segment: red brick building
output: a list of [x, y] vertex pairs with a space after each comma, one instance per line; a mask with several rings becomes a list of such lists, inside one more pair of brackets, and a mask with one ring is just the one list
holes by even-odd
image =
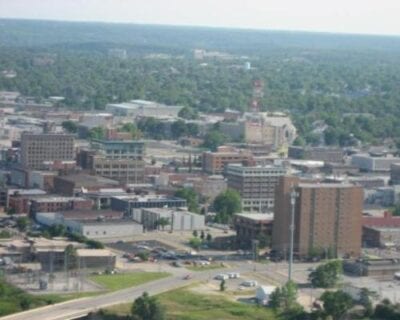
[[289, 251], [290, 234], [289, 229], [291, 214], [291, 200], [290, 194], [292, 190], [296, 192], [294, 246], [294, 252], [300, 256], [308, 256], [313, 250], [331, 251], [338, 256], [359, 256], [361, 249], [361, 234], [363, 199], [363, 191], [362, 187], [349, 184], [325, 183], [309, 183], [301, 182], [297, 177], [282, 177], [276, 189], [275, 204], [275, 210], [272, 245], [274, 249], [285, 254]]

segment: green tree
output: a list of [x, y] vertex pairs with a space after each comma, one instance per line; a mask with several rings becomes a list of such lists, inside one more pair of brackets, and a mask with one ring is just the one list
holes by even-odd
[[62, 122], [62, 126], [64, 130], [70, 133], [76, 133], [78, 128], [76, 123], [72, 121], [68, 120]]
[[196, 193], [193, 188], [181, 188], [175, 192], [175, 196], [181, 198], [185, 199], [187, 202], [188, 207], [189, 211], [197, 213], [199, 212], [199, 208], [198, 197]]
[[237, 213], [241, 211], [241, 201], [240, 194], [235, 190], [231, 189], [227, 189], [216, 197], [213, 203], [213, 206], [217, 213], [217, 218], [221, 222], [225, 223], [229, 222], [232, 218], [233, 214]]
[[296, 284], [292, 281], [288, 281], [284, 286], [276, 288], [275, 291], [271, 293], [269, 302], [270, 306], [281, 311], [287, 311], [295, 307], [297, 303], [298, 289]]
[[190, 120], [199, 118], [198, 117], [198, 112], [194, 109], [190, 107], [185, 106], [179, 111], [178, 116], [185, 119]]
[[165, 217], [160, 217], [157, 222], [157, 225], [161, 227], [164, 232], [165, 227], [168, 225], [170, 225], [170, 219]]
[[131, 309], [131, 313], [134, 319], [143, 320], [163, 320], [167, 317], [165, 315], [165, 310], [163, 306], [159, 302], [156, 297], [150, 297], [147, 292], [144, 292], [141, 297], [137, 298], [134, 302]]
[[193, 249], [198, 250], [199, 250], [201, 246], [201, 242], [202, 243], [200, 239], [196, 237], [194, 237], [189, 240], [189, 244]]
[[26, 217], [19, 217], [16, 221], [16, 223], [18, 230], [22, 232], [26, 231], [27, 228], [29, 224], [29, 219]]
[[53, 237], [60, 237], [65, 236], [66, 232], [66, 229], [64, 225], [59, 224], [55, 224], [47, 228], [47, 232], [48, 231], [50, 236]]
[[149, 253], [145, 251], [140, 251], [142, 252], [137, 253], [137, 256], [143, 261], [148, 261], [149, 257]]
[[225, 279], [222, 279], [220, 283], [220, 291], [222, 292], [226, 290], [226, 283]]
[[106, 133], [104, 128], [102, 127], [95, 127], [89, 130], [89, 132], [88, 137], [91, 139], [98, 139], [100, 140], [105, 138]]
[[376, 305], [373, 316], [373, 319], [396, 320], [400, 319], [400, 303], [392, 304], [390, 300], [386, 299], [385, 298], [382, 302], [377, 305]]
[[340, 290], [332, 292], [333, 291], [325, 291], [320, 298], [323, 303], [324, 311], [329, 315], [335, 320], [341, 319], [344, 314], [352, 308], [354, 304], [351, 296], [344, 292]]
[[212, 235], [209, 233], [208, 232], [206, 238], [207, 242], [211, 242], [212, 240]]
[[171, 129], [172, 136], [174, 139], [178, 139], [181, 137], [186, 135], [187, 133], [187, 127], [184, 121], [180, 120], [178, 120], [173, 123], [172, 122]]
[[78, 260], [76, 249], [73, 245], [68, 245], [65, 249], [64, 254], [65, 252], [66, 266], [68, 270], [75, 269], [77, 266], [77, 258]]
[[367, 288], [361, 288], [359, 296], [359, 300], [358, 302], [364, 307], [365, 311], [364, 317], [371, 317], [373, 314], [374, 310], [371, 298], [377, 298], [378, 296], [378, 294], [376, 292], [372, 291]]
[[196, 230], [195, 229], [192, 233], [194, 238], [195, 236], [197, 239], [198, 235], [198, 231]]
[[203, 147], [207, 148], [213, 151], [216, 151], [218, 147], [222, 145], [227, 142], [227, 139], [225, 135], [224, 135], [220, 132], [216, 130], [211, 130], [213, 131], [210, 131], [205, 135], [204, 140]]
[[309, 276], [309, 279], [314, 287], [323, 288], [331, 288], [335, 286], [339, 279], [343, 271], [342, 261], [338, 260], [333, 260], [335, 261], [330, 261], [324, 264], [317, 267], [315, 271], [311, 272]]
[[271, 242], [271, 237], [266, 234], [259, 234], [257, 238], [258, 242], [259, 241], [258, 246], [261, 250], [262, 249], [266, 247], [270, 246]]
[[205, 234], [203, 230], [202, 230], [200, 234], [200, 238], [203, 242], [205, 239]]
[[132, 139], [138, 139], [141, 137], [141, 133], [139, 129], [138, 129], [134, 123], [126, 123], [122, 126], [121, 130], [124, 132], [129, 132], [131, 135]]

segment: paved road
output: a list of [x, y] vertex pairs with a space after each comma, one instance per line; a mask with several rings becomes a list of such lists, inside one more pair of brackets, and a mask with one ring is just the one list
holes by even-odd
[[[145, 291], [152, 295], [162, 293], [167, 291], [185, 286], [196, 281], [207, 280], [216, 274], [219, 270], [210, 270], [208, 271], [192, 273], [193, 278], [189, 280], [183, 280], [182, 276], [175, 276], [155, 281], [139, 286], [94, 297], [80, 299], [36, 309], [0, 318], [3, 320], [63, 320], [75, 319], [88, 314], [90, 312], [112, 305], [123, 303], [131, 302], [138, 297]], [[253, 265], [246, 262], [235, 268], [229, 268], [223, 269], [223, 272], [237, 271], [242, 273], [252, 271]]]

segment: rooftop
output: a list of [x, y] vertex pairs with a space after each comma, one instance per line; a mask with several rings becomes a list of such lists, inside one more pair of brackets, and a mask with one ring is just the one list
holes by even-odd
[[302, 188], [344, 188], [352, 188], [356, 187], [355, 185], [348, 183], [300, 183], [298, 186]]
[[82, 257], [112, 257], [117, 256], [109, 250], [105, 249], [77, 249], [76, 252], [77, 256]]
[[70, 175], [57, 177], [57, 179], [61, 179], [67, 181], [75, 183], [77, 187], [82, 186], [98, 186], [115, 185], [119, 185], [119, 182], [114, 180], [98, 176], [83, 174], [73, 174], [75, 175]]
[[237, 213], [239, 214], [235, 214], [235, 216], [246, 219], [256, 221], [272, 221], [273, 219], [273, 214], [271, 213]]

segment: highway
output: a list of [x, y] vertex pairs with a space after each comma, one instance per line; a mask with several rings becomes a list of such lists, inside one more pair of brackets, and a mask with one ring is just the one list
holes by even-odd
[[247, 263], [241, 263], [238, 267], [226, 268], [221, 271], [215, 270], [211, 270], [200, 272], [191, 272], [192, 278], [184, 281], [181, 275], [167, 278], [151, 282], [135, 287], [93, 297], [79, 299], [35, 309], [7, 316], [0, 319], [5, 320], [64, 320], [75, 319], [87, 315], [89, 312], [98, 310], [112, 305], [131, 302], [138, 297], [145, 291], [152, 295], [158, 294], [185, 286], [198, 281], [205, 281], [210, 279], [216, 274], [220, 272], [226, 273], [227, 272], [251, 272], [253, 269], [253, 264]]

